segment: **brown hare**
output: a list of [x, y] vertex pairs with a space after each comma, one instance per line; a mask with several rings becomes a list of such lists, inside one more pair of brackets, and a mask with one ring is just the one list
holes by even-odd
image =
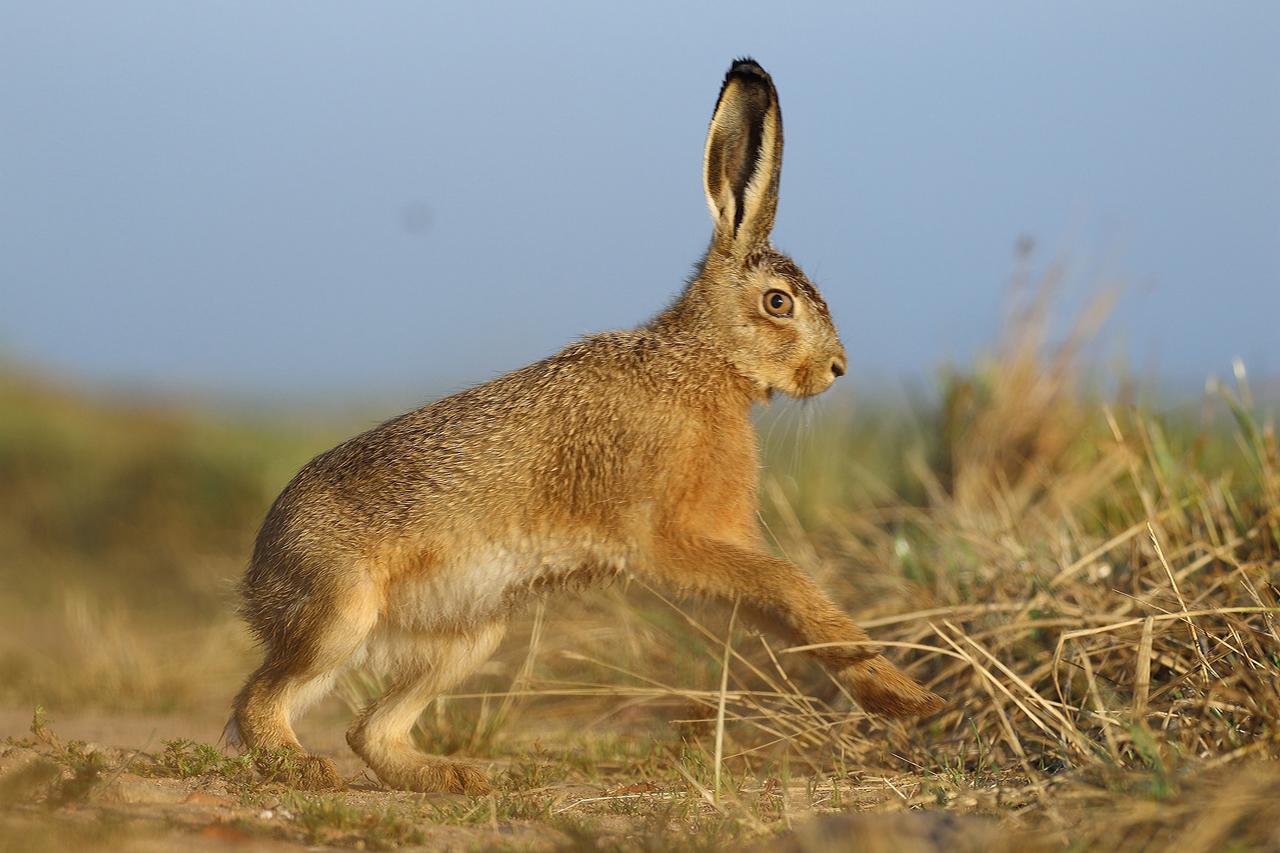
[[318, 789], [341, 784], [332, 760], [304, 753], [290, 719], [327, 691], [345, 667], [370, 666], [388, 675], [390, 688], [360, 715], [346, 735], [350, 745], [388, 786], [418, 791], [485, 792], [485, 775], [470, 764], [423, 755], [412, 746], [410, 728], [433, 698], [471, 673], [498, 645], [513, 606], [541, 591], [629, 574], [676, 593], [736, 602], [751, 622], [791, 644], [825, 644], [811, 652], [867, 710], [900, 717], [934, 712], [943, 701], [897, 670], [803, 570], [768, 553], [756, 520], [757, 446], [749, 410], [775, 392], [803, 398], [825, 391], [846, 369], [846, 356], [823, 299], [796, 264], [769, 244], [779, 189], [783, 133], [777, 94], [769, 75], [753, 60], [733, 63], [722, 84], [704, 150], [704, 184], [715, 232], [695, 276], [671, 306], [639, 329], [593, 336], [535, 364], [394, 419], [318, 456], [299, 472], [274, 502], [261, 528], [242, 587], [244, 616], [265, 650], [265, 659], [236, 698], [227, 738], [243, 746], [296, 753], [295, 784]]

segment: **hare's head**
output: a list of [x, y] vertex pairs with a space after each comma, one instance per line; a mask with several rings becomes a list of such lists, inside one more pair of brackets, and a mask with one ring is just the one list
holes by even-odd
[[777, 205], [783, 143], [782, 121], [776, 90], [768, 74], [754, 60], [737, 60], [726, 75], [709, 128], [704, 158], [704, 185], [715, 228], [711, 247], [685, 298], [695, 303], [703, 334], [713, 335], [724, 347], [731, 364], [763, 394], [779, 391], [798, 398], [824, 392], [846, 369], [846, 356], [823, 298], [793, 260], [773, 248], [769, 240]]

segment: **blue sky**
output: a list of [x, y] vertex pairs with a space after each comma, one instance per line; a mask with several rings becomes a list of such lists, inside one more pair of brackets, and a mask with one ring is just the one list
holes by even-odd
[[1257, 374], [1280, 372], [1280, 4], [1134, 2], [1079, 4], [911, 3], [729, 4], [648, 3], [626, 10], [605, 4], [219, 3], [8, 3], [0, 37], [0, 353], [91, 380], [165, 389], [279, 395], [450, 389], [518, 367], [589, 331], [636, 325], [675, 294], [711, 233], [699, 178], [703, 136], [721, 76], [733, 56], [751, 53], [776, 77], [788, 139], [776, 239], [823, 288], [862, 381], [926, 376], [944, 361], [966, 361], [995, 337], [1020, 235], [1033, 236], [1041, 264], [1065, 256], [1074, 270], [1063, 299], [1069, 309], [1106, 282], [1126, 285], [1107, 345], [1142, 371], [1193, 387], [1241, 355]]

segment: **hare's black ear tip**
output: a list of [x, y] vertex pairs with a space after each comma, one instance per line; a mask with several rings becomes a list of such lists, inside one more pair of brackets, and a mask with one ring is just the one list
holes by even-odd
[[735, 77], [757, 78], [768, 81], [769, 76], [758, 62], [749, 57], [742, 57], [734, 60], [726, 75], [726, 82]]

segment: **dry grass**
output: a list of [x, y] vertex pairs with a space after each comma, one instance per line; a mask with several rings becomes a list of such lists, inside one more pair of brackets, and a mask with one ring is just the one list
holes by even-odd
[[[1252, 399], [1243, 369], [1195, 408], [1155, 411], [1125, 398], [1099, 399], [1084, 391], [1080, 358], [1104, 310], [1090, 311], [1058, 348], [1049, 347], [1050, 288], [1032, 288], [994, 354], [971, 371], [946, 375], [936, 404], [830, 413], [808, 424], [790, 412], [765, 418], [764, 522], [778, 549], [815, 574], [914, 674], [951, 701], [945, 712], [914, 726], [869, 718], [800, 654], [740, 628], [730, 612], [671, 600], [634, 582], [530, 610], [493, 663], [424, 716], [417, 736], [430, 750], [492, 757], [501, 769], [502, 796], [482, 808], [297, 801], [301, 838], [347, 845], [375, 826], [390, 845], [413, 844], [422, 823], [479, 828], [507, 823], [548, 829], [529, 845], [723, 847], [798, 827], [791, 849], [824, 850], [825, 838], [857, 834], [866, 849], [1179, 847], [1187, 851], [1280, 846], [1280, 798], [1280, 461], [1272, 413]], [[6, 557], [56, 565], [63, 594], [23, 586], [35, 603], [23, 642], [9, 642], [10, 701], [184, 707], [222, 689], [229, 696], [245, 658], [242, 635], [229, 633], [221, 585], [239, 566], [258, 516], [293, 464], [329, 442], [319, 431], [293, 446], [280, 440], [288, 428], [173, 426], [174, 414], [110, 414], [130, 426], [109, 430], [110, 452], [87, 448], [52, 411], [88, 408], [75, 400], [40, 407], [26, 391], [24, 425], [0, 424], [0, 466], [15, 470], [0, 528]], [[121, 527], [75, 548], [58, 538], [107, 499], [81, 495], [68, 509], [67, 458], [85, 459], [104, 491], [136, 468], [134, 510], [147, 516], [165, 495], [178, 503], [153, 516], [168, 556]], [[198, 591], [184, 634], [151, 625], [151, 605], [130, 601], [131, 586], [179, 563], [174, 583], [147, 598]], [[205, 496], [188, 493], [145, 465], [157, 434], [202, 462], [179, 465], [179, 478], [196, 469], [228, 507], [204, 519]], [[339, 691], [350, 705], [360, 705], [378, 686], [356, 674]], [[829, 811], [901, 815], [856, 823], [805, 823]], [[122, 585], [95, 584], [85, 566], [96, 548]], [[178, 660], [202, 660], [202, 692], [184, 682]], [[43, 464], [13, 462], [38, 432]]]

